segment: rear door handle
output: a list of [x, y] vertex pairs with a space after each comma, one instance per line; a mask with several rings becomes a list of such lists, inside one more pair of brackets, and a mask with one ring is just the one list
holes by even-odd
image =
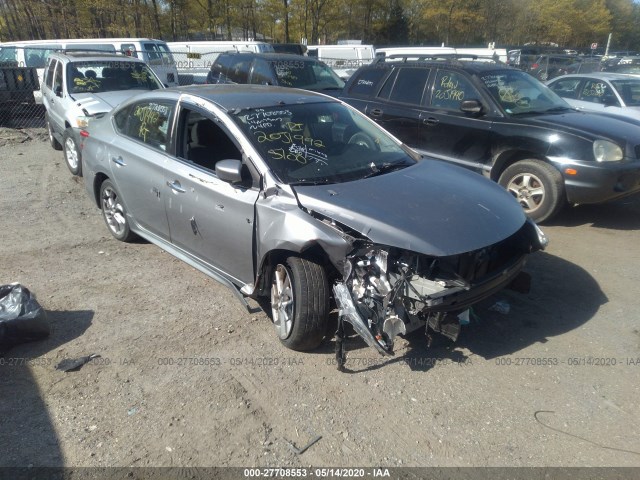
[[187, 189], [182, 188], [181, 185], [179, 181], [176, 180], [172, 182], [168, 181], [166, 183], [174, 192], [181, 193], [185, 193]]
[[429, 117], [422, 120], [423, 124], [430, 126], [433, 126], [438, 124], [439, 122], [439, 120], [435, 118], [431, 117]]
[[383, 112], [383, 110], [378, 108], [375, 108], [369, 111], [369, 115], [373, 117], [378, 117], [382, 116]]
[[119, 166], [126, 166], [126, 164], [121, 156], [120, 156], [116, 158], [114, 157], [111, 158], [112, 162]]

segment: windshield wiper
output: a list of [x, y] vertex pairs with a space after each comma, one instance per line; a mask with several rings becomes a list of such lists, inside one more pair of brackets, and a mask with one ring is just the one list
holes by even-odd
[[372, 171], [363, 176], [362, 178], [368, 178], [380, 175], [396, 170], [411, 166], [413, 163], [408, 163], [404, 161], [399, 161], [401, 162], [384, 163], [380, 165], [371, 164]]
[[301, 180], [289, 183], [290, 186], [307, 186], [324, 185], [337, 183], [336, 181], [328, 179], [319, 179], [313, 180], [305, 179], [301, 179]]

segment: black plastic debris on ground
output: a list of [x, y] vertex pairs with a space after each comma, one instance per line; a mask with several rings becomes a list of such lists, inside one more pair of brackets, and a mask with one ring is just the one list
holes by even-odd
[[19, 284], [0, 285], [0, 355], [15, 345], [45, 339], [50, 335], [50, 328], [45, 311], [36, 300], [34, 295], [27, 288]]
[[90, 355], [81, 357], [73, 359], [64, 359], [58, 363], [55, 367], [56, 369], [64, 372], [77, 371], [84, 365], [93, 359], [101, 356], [97, 354], [92, 354]]

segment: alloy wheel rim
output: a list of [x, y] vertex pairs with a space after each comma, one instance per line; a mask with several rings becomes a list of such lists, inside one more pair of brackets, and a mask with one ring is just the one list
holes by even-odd
[[71, 138], [67, 138], [65, 146], [65, 154], [68, 165], [73, 169], [77, 169], [78, 165], [78, 155], [74, 140]]
[[544, 186], [539, 177], [530, 173], [525, 173], [514, 176], [507, 185], [507, 190], [512, 194], [525, 210], [527, 213], [532, 212], [539, 208], [545, 199], [545, 191]]
[[104, 189], [102, 197], [102, 209], [107, 224], [110, 230], [116, 235], [122, 235], [126, 226], [126, 221], [123, 208], [114, 189], [108, 187]]
[[293, 291], [290, 277], [286, 268], [282, 265], [278, 265], [274, 272], [274, 277], [271, 290], [271, 300], [273, 321], [278, 337], [283, 340], [289, 337], [293, 326], [294, 302]]

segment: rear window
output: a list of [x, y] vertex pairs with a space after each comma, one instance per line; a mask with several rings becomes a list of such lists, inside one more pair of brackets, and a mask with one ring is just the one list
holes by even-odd
[[349, 90], [349, 94], [357, 96], [365, 96], [370, 97], [375, 96], [379, 83], [387, 72], [385, 69], [379, 68], [369, 68], [360, 72], [351, 84]]
[[640, 106], [640, 80], [630, 79], [628, 80], [613, 80], [612, 83], [618, 91], [627, 106], [632, 106], [636, 107]]

